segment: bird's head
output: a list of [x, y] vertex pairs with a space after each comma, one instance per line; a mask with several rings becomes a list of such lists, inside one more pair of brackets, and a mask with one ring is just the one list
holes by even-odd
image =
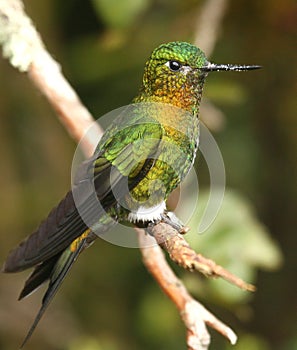
[[166, 44], [161, 45], [153, 51], [146, 64], [143, 80], [143, 86], [146, 92], [153, 96], [160, 96], [169, 97], [177, 92], [187, 88], [194, 84], [198, 84], [199, 77], [204, 80], [207, 73], [198, 70], [208, 64], [205, 54], [200, 49], [195, 46], [185, 42], [171, 42]]
[[210, 71], [217, 71], [221, 70], [236, 71], [247, 70], [259, 68], [259, 66], [223, 65], [219, 65], [208, 62], [206, 57], [202, 50], [195, 46], [185, 42], [172, 42], [158, 46], [152, 53], [146, 64], [143, 79], [143, 86], [142, 90], [145, 95], [159, 101], [176, 104], [181, 106], [191, 104], [196, 101], [199, 103], [205, 78]]

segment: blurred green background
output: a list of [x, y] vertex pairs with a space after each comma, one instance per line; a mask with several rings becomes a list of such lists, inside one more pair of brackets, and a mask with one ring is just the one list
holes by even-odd
[[[193, 295], [235, 330], [239, 336], [238, 344], [232, 348], [222, 337], [211, 330], [212, 340], [211, 349], [257, 350], [280, 349], [297, 349], [297, 266], [296, 262], [297, 192], [297, 93], [296, 76], [297, 2], [288, 0], [229, 0], [210, 60], [220, 63], [243, 63], [264, 65], [264, 70], [248, 73], [215, 73], [209, 76], [204, 93], [205, 104], [201, 116], [213, 133], [224, 157], [227, 180], [226, 196], [218, 218], [205, 234], [197, 235], [194, 228], [187, 238], [196, 250], [256, 285], [258, 289], [254, 295], [243, 292], [223, 281], [209, 281], [197, 274], [190, 274], [172, 264], [173, 269], [182, 278]], [[138, 90], [145, 61], [153, 48], [166, 41], [181, 40], [200, 43], [195, 33], [205, 1], [193, 0], [67, 0], [25, 1], [27, 12], [32, 18], [52, 55], [61, 63], [64, 73], [94, 116], [98, 117], [113, 109], [129, 103]], [[125, 249], [99, 240], [78, 261], [28, 344], [27, 349], [88, 350], [185, 349], [185, 331], [176, 309], [164, 295], [142, 265], [140, 252], [136, 249]], [[70, 187], [70, 170], [75, 144], [62, 127], [48, 104], [24, 74], [20, 74], [1, 58], [0, 63], [0, 150], [1, 165], [0, 256], [2, 262], [9, 250], [34, 229]], [[17, 349], [38, 310], [43, 289], [21, 302], [17, 302], [17, 297], [28, 272], [15, 275], [0, 275], [0, 349]], [[205, 164], [200, 159], [197, 163], [201, 178], [201, 190], [197, 215], [193, 216], [190, 225], [195, 228], [207, 197], [207, 177]], [[193, 210], [190, 197], [184, 204], [184, 210]]]

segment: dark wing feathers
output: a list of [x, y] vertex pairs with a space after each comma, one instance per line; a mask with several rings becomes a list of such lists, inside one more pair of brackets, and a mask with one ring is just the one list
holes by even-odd
[[50, 213], [47, 219], [42, 222], [36, 231], [23, 241], [20, 245], [10, 252], [4, 265], [3, 270], [5, 272], [17, 272], [26, 269], [50, 258], [67, 247], [71, 242], [73, 240], [82, 234], [87, 227], [78, 214], [73, 198], [71, 190], [62, 201]]
[[[155, 156], [158, 151], [158, 146], [163, 134], [163, 130], [160, 124], [148, 124], [132, 125], [122, 130], [108, 139], [101, 147], [97, 154], [83, 163], [72, 190], [68, 192], [63, 200], [51, 211], [46, 220], [41, 223], [37, 230], [10, 252], [1, 271], [8, 272], [17, 272], [39, 264], [55, 256], [64, 250], [88, 228], [80, 214], [89, 222], [95, 222], [101, 217], [105, 210], [111, 207], [116, 201], [113, 195], [113, 190], [117, 188], [117, 193], [121, 193], [121, 188], [128, 188], [123, 184], [128, 184], [130, 190], [137, 185], [153, 165]], [[145, 141], [140, 145], [134, 142], [140, 139]], [[132, 170], [129, 158], [133, 159]], [[140, 148], [141, 147], [142, 158], [139, 156]], [[98, 199], [101, 205], [101, 211], [98, 205]], [[92, 191], [95, 185], [96, 192]], [[139, 129], [135, 132], [135, 126]], [[105, 144], [109, 145], [106, 149]], [[128, 176], [131, 171], [131, 177]]]
[[[21, 346], [22, 349], [29, 339], [45, 311], [79, 254], [98, 237], [90, 231], [80, 214], [91, 224], [97, 222], [106, 210], [116, 203], [113, 191], [122, 196], [126, 195], [127, 186], [129, 191], [136, 186], [152, 167], [155, 161], [158, 150], [159, 143], [162, 137], [162, 127], [158, 124], [153, 125], [149, 124], [137, 130], [132, 125], [121, 133], [120, 137], [113, 137], [109, 139], [105, 136], [108, 146], [104, 152], [104, 144], [97, 154], [82, 164], [73, 188], [58, 205], [50, 213], [47, 219], [41, 223], [37, 230], [21, 243], [18, 247], [11, 251], [2, 269], [5, 272], [17, 272], [33, 266], [36, 266], [26, 282], [19, 299], [26, 297], [44, 282], [49, 280], [49, 285], [42, 301], [42, 305], [30, 329]], [[141, 148], [133, 145], [133, 141], [138, 140], [140, 136], [144, 141], [147, 136], [148, 142], [143, 143]], [[99, 231], [105, 230], [102, 225]]]

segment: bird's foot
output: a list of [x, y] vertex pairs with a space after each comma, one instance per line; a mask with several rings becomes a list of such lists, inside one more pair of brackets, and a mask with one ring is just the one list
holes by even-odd
[[189, 227], [184, 225], [183, 222], [172, 212], [171, 211], [164, 213], [162, 216], [161, 222], [163, 222], [169, 225], [179, 232], [181, 234], [186, 234], [190, 229]]
[[162, 214], [160, 219], [155, 221], [149, 222], [146, 227], [145, 229], [148, 234], [152, 235], [152, 228], [158, 224], [162, 222], [168, 224], [181, 234], [185, 234], [189, 231], [189, 227], [184, 225], [176, 215], [172, 212], [164, 212], [166, 213]]

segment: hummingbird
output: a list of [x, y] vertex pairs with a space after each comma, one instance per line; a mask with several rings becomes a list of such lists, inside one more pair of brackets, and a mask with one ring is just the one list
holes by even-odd
[[107, 128], [92, 157], [82, 164], [72, 188], [35, 231], [10, 252], [1, 270], [7, 273], [17, 272], [33, 267], [33, 271], [26, 281], [20, 295], [19, 300], [34, 292], [39, 286], [48, 281], [48, 287], [43, 297], [40, 309], [21, 346], [24, 347], [73, 264], [83, 250], [90, 246], [101, 234], [105, 234], [113, 225], [123, 222], [135, 226], [145, 228], [152, 224], [166, 219], [170, 222], [166, 202], [167, 197], [183, 180], [193, 165], [199, 142], [199, 109], [204, 83], [209, 71], [243, 71], [261, 68], [257, 65], [210, 64], [202, 50], [191, 44], [184, 42], [169, 42], [158, 47], [152, 52], [146, 63], [141, 87], [138, 94], [124, 112]]

